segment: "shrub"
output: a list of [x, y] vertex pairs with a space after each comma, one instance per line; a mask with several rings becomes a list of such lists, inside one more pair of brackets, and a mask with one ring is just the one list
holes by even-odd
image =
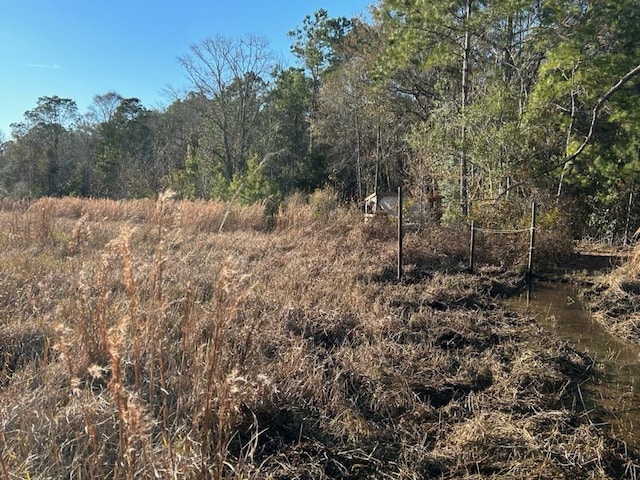
[[309, 199], [309, 204], [314, 218], [324, 220], [328, 219], [332, 212], [333, 212], [337, 209], [339, 205], [337, 192], [328, 186], [322, 189], [316, 189], [311, 195]]

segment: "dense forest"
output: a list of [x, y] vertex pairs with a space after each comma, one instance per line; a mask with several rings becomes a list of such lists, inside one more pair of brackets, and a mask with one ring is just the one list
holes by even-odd
[[190, 81], [188, 91], [161, 111], [147, 108], [136, 98], [125, 98], [114, 91], [96, 95], [87, 112], [79, 112], [74, 99], [43, 96], [0, 144], [0, 197], [22, 198], [72, 196], [123, 199], [152, 197], [169, 188], [185, 199], [221, 199], [249, 203], [268, 200], [274, 205], [293, 193], [331, 187], [343, 202], [359, 202], [374, 191], [392, 191], [400, 185], [415, 198], [438, 208], [436, 218], [451, 222], [478, 215], [486, 203], [506, 204], [524, 198], [547, 202], [570, 219], [573, 236], [621, 239], [637, 228], [640, 219], [639, 182], [640, 158], [640, 10], [637, 0], [380, 0], [366, 18], [332, 18], [324, 9], [307, 16], [290, 36], [296, 66], [278, 65], [266, 39], [249, 35], [238, 38], [213, 36], [195, 44], [178, 59]]

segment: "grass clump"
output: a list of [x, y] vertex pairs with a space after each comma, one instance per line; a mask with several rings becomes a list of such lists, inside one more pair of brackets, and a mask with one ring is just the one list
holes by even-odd
[[290, 199], [268, 232], [257, 222], [255, 205], [228, 216], [222, 233], [218, 229], [225, 212], [218, 204], [189, 203], [161, 198], [153, 205], [109, 204], [109, 220], [98, 220], [108, 206], [102, 201], [58, 200], [47, 200], [52, 236], [66, 241], [42, 239], [36, 249], [25, 240], [37, 238], [30, 226], [32, 209], [1, 211], [16, 235], [2, 234], [4, 250], [0, 254], [0, 336], [3, 379], [0, 383], [2, 470], [6, 478], [293, 478], [545, 478], [572, 477], [615, 478], [638, 471], [635, 452], [591, 423], [580, 407], [578, 385], [593, 362], [552, 338], [532, 320], [499, 309], [490, 298], [491, 279], [463, 273], [466, 243], [444, 228], [406, 235], [407, 280], [396, 283], [386, 270], [395, 263], [395, 241], [349, 211], [334, 210], [320, 221], [301, 199]]

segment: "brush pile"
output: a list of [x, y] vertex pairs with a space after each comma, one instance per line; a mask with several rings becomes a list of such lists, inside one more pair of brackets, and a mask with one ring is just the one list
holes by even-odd
[[591, 373], [592, 360], [554, 339], [532, 320], [500, 309], [490, 298], [496, 283], [491, 278], [461, 273], [467, 236], [439, 233], [406, 236], [408, 281], [395, 282], [389, 271], [396, 259], [392, 225], [363, 225], [359, 215], [344, 210], [316, 211], [302, 204], [274, 216], [271, 232], [256, 228], [256, 210], [226, 215], [225, 230], [218, 232], [225, 207], [202, 206], [207, 213], [196, 214], [195, 205], [160, 198], [154, 208], [128, 205], [127, 214], [119, 214], [115, 203], [107, 220], [100, 201], [82, 201], [71, 216], [60, 213], [65, 200], [0, 211], [0, 437], [2, 478], [252, 478], [263, 479], [396, 478], [636, 478], [639, 462], [635, 452], [613, 436], [584, 410], [579, 384]]

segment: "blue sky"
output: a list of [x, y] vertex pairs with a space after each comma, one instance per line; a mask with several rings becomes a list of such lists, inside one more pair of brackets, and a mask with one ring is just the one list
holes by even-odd
[[365, 15], [372, 0], [127, 0], [111, 0], [107, 2], [92, 0], [0, 0], [0, 139], [10, 137], [10, 123], [22, 121], [24, 112], [35, 108], [38, 97], [55, 95], [75, 100], [81, 113], [85, 113], [94, 95], [115, 91], [125, 97], [138, 97], [147, 108], [161, 108], [170, 102], [166, 89], [184, 89], [188, 85], [184, 70], [177, 62], [177, 56], [188, 53], [190, 45], [215, 35], [236, 36], [259, 33], [268, 39], [275, 54], [288, 63], [294, 62], [289, 53], [291, 41], [286, 32], [301, 26], [303, 18], [321, 8], [327, 9], [330, 17]]

